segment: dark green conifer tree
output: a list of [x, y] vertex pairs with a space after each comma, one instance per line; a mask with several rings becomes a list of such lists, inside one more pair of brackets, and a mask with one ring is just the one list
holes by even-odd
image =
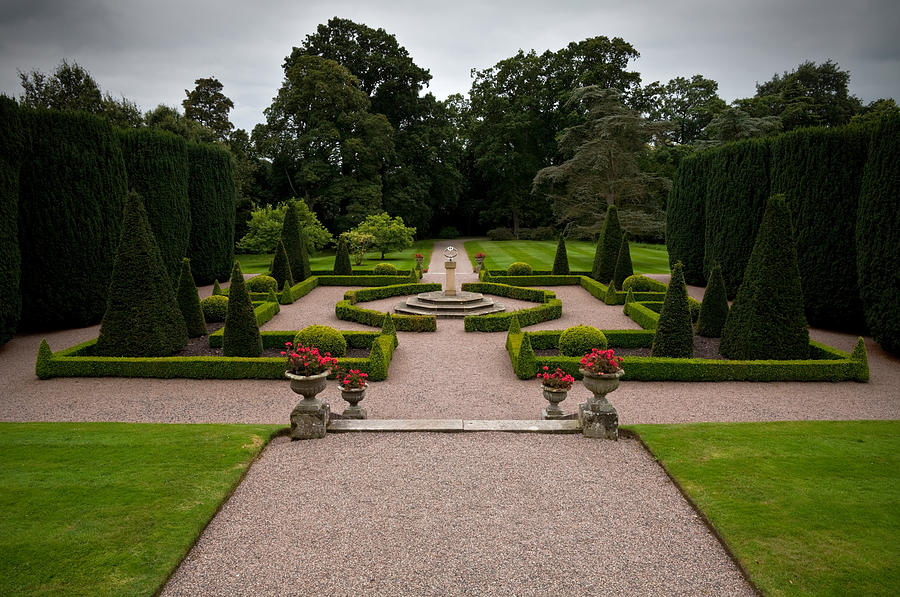
[[687, 291], [683, 274], [683, 265], [678, 261], [674, 266], [660, 315], [653, 344], [651, 348], [651, 357], [693, 358], [693, 329]]
[[11, 339], [16, 333], [21, 311], [20, 279], [21, 275], [21, 257], [19, 248], [17, 216], [18, 212], [19, 180], [20, 165], [23, 146], [22, 133], [15, 101], [4, 96], [0, 96], [0, 281], [0, 346]]
[[301, 226], [296, 203], [292, 200], [288, 205], [283, 223], [281, 237], [281, 241], [285, 249], [294, 281], [297, 283], [306, 279], [303, 276], [303, 255], [306, 250], [301, 237]]
[[228, 305], [225, 322], [225, 328], [223, 342], [223, 356], [259, 357], [262, 353], [262, 342], [251, 299], [242, 274], [239, 263], [235, 261], [232, 271]]
[[752, 252], [734, 303], [727, 317], [720, 346], [720, 353], [728, 358], [737, 360], [770, 359], [786, 360], [807, 358], [809, 349], [809, 335], [805, 318], [796, 247], [794, 240], [790, 212], [783, 195], [775, 195], [768, 201]]
[[189, 258], [183, 258], [178, 284], [177, 295], [178, 304], [186, 325], [188, 336], [192, 338], [207, 335], [206, 324], [200, 304], [199, 294], [191, 272]]
[[287, 254], [283, 242], [279, 239], [275, 252], [272, 266], [270, 276], [275, 279], [279, 288], [284, 288], [286, 282], [289, 288], [294, 285], [294, 282]]
[[307, 235], [304, 229], [301, 226], [300, 231], [300, 262], [301, 268], [300, 281], [308, 279], [311, 275], [311, 270], [309, 258], [308, 239]]
[[552, 275], [568, 275], [570, 272], [564, 235], [560, 233], [552, 270]]
[[95, 353], [100, 356], [168, 356], [184, 347], [188, 340], [186, 325], [180, 310], [172, 284], [153, 235], [140, 196], [132, 191], [128, 197], [123, 220], [121, 238], [113, 266], [106, 312], [103, 317]]
[[619, 251], [617, 258], [613, 279], [616, 289], [621, 290], [623, 281], [634, 274], [632, 261], [630, 253], [630, 247], [627, 239], [627, 235], [623, 234], [621, 240]]
[[601, 283], [605, 283], [613, 278], [621, 240], [623, 233], [619, 222], [616, 205], [609, 205], [604, 219], [595, 253], [591, 277]]
[[724, 279], [722, 275], [721, 268], [718, 263], [714, 263], [702, 301], [699, 314], [697, 332], [699, 336], [710, 337], [721, 337], [723, 328], [729, 311]]
[[352, 275], [352, 267], [348, 245], [346, 240], [342, 235], [338, 241], [333, 273], [335, 275]]

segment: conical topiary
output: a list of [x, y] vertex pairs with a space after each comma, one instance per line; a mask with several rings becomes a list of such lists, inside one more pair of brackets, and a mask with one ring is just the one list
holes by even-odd
[[711, 337], [721, 337], [723, 328], [729, 311], [724, 280], [719, 263], [714, 263], [701, 304], [697, 330], [698, 336]]
[[610, 280], [605, 294], [603, 300], [605, 304], [612, 305], [616, 305], [618, 301], [618, 294], [615, 287], [614, 281]]
[[212, 295], [221, 295], [222, 291], [219, 283], [217, 279], [215, 279], [212, 291]]
[[723, 329], [720, 353], [730, 359], [744, 360], [759, 359], [773, 359], [786, 360], [807, 358], [809, 349], [809, 335], [805, 317], [796, 247], [793, 235], [790, 212], [783, 195], [776, 195], [769, 199], [740, 287]]
[[139, 194], [132, 191], [128, 197], [124, 212], [121, 237], [113, 267], [106, 310], [101, 325], [95, 353], [99, 356], [168, 356], [186, 346], [188, 339], [186, 326], [177, 302], [171, 279], [164, 265]]
[[333, 270], [333, 275], [352, 275], [352, 266], [348, 244], [345, 237], [341, 236], [338, 241], [337, 248]]
[[281, 241], [285, 249], [288, 259], [293, 278], [295, 283], [303, 281], [305, 279], [302, 275], [303, 270], [302, 263], [305, 250], [301, 236], [299, 215], [296, 202], [292, 201], [288, 204], [283, 223], [281, 237]]
[[684, 280], [682, 264], [679, 260], [674, 266], [659, 318], [655, 336], [651, 349], [651, 357], [693, 358], [693, 330], [686, 285]]
[[177, 301], [186, 325], [188, 335], [190, 338], [203, 336], [207, 334], [206, 324], [200, 304], [199, 294], [191, 271], [189, 259], [183, 257], [177, 292]]
[[276, 281], [278, 288], [284, 288], [286, 281], [289, 287], [294, 285], [292, 273], [286, 251], [283, 243], [280, 239], [277, 243], [270, 274]]
[[613, 278], [615, 271], [615, 265], [618, 257], [619, 247], [623, 233], [620, 226], [616, 206], [611, 204], [608, 209], [602, 226], [595, 253], [591, 277], [600, 282], [605, 282]]
[[627, 235], [623, 234], [622, 236], [613, 277], [615, 288], [621, 290], [623, 281], [634, 274], [629, 244], [627, 239]]
[[381, 333], [385, 335], [391, 335], [393, 338], [393, 342], [395, 349], [399, 344], [398, 340], [396, 326], [390, 313], [386, 313], [382, 323], [382, 328]]
[[514, 370], [519, 379], [533, 379], [538, 370], [537, 360], [532, 347], [528, 334], [524, 334], [520, 346], [519, 357], [516, 363]]
[[568, 275], [570, 271], [567, 255], [567, 251], [564, 236], [561, 234], [559, 238], [553, 265], [552, 270], [552, 275]]
[[302, 281], [311, 277], [311, 268], [309, 259], [308, 236], [301, 226], [300, 231], [300, 273], [298, 281]]
[[223, 345], [223, 356], [259, 357], [262, 353], [262, 342], [249, 293], [243, 278], [239, 263], [235, 261], [232, 272], [228, 305], [225, 322]]

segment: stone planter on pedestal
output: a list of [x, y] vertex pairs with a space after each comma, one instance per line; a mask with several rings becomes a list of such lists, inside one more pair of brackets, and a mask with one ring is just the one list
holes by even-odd
[[342, 414], [343, 418], [354, 419], [367, 419], [367, 413], [365, 409], [358, 406], [358, 403], [365, 398], [365, 393], [368, 383], [361, 388], [347, 389], [341, 388], [342, 399], [349, 403], [350, 407], [345, 410]]
[[290, 384], [293, 391], [303, 396], [303, 400], [299, 402], [290, 415], [291, 426], [291, 440], [323, 438], [326, 434], [326, 430], [330, 417], [330, 407], [314, 397], [326, 388], [326, 379], [331, 370], [312, 376], [301, 376], [286, 371], [285, 376], [291, 380]]
[[616, 410], [607, 400], [606, 395], [616, 389], [619, 384], [619, 379], [625, 372], [621, 369], [615, 373], [595, 375], [580, 368], [584, 385], [593, 395], [588, 401], [579, 405], [579, 419], [582, 425], [583, 434], [585, 437], [618, 440], [618, 415]]
[[480, 273], [481, 269], [483, 269], [484, 259], [485, 258], [477, 258], [476, 256], [475, 260], [476, 266], [475, 273]]
[[549, 420], [558, 419], [562, 419], [566, 417], [566, 413], [561, 408], [559, 404], [566, 399], [568, 390], [563, 390], [549, 387], [542, 384], [543, 396], [550, 404], [542, 410], [542, 419]]

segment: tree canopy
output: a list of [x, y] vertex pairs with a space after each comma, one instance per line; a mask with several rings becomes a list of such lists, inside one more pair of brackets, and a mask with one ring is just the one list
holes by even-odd
[[227, 140], [234, 126], [229, 119], [229, 112], [234, 106], [233, 101], [223, 94], [223, 85], [217, 78], [200, 78], [195, 80], [195, 88], [191, 91], [185, 90], [186, 98], [182, 103], [185, 118], [197, 122], [213, 131], [217, 139], [221, 141]]

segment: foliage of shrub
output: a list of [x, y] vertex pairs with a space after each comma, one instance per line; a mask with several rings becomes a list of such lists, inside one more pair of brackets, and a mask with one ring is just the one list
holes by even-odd
[[397, 275], [397, 268], [393, 264], [387, 263], [380, 263], [375, 265], [373, 269], [373, 275]]
[[650, 352], [652, 357], [689, 358], [693, 358], [693, 330], [686, 285], [684, 281], [682, 264], [678, 262], [673, 269], [670, 282], [665, 297], [663, 307], [658, 320], [654, 342]]
[[783, 195], [776, 195], [769, 200], [741, 287], [729, 313], [723, 331], [719, 352], [730, 359], [744, 360], [757, 359], [805, 359], [808, 352], [809, 336], [804, 315], [800, 277], [790, 214]]
[[666, 292], [668, 286], [664, 283], [642, 275], [633, 275], [624, 279], [622, 283], [622, 291], [632, 290], [635, 292]]
[[686, 284], [701, 285], [706, 281], [704, 266], [706, 215], [706, 189], [713, 151], [701, 151], [682, 159], [678, 167], [667, 202], [666, 218], [666, 239], [670, 268], [678, 261], [683, 262]]
[[289, 288], [294, 285], [294, 281], [288, 258], [283, 244], [279, 238], [277, 243], [270, 274], [271, 278], [275, 280], [276, 285], [276, 289], [284, 289], [286, 284]]
[[231, 162], [232, 158], [228, 150], [215, 145], [188, 143], [188, 156], [189, 168], [188, 191], [191, 209], [191, 231], [188, 256], [191, 260], [193, 274], [198, 284], [207, 284], [216, 279], [224, 279], [229, 276], [234, 258], [235, 187]]
[[532, 273], [532, 268], [529, 264], [522, 262], [514, 262], [508, 266], [507, 271], [507, 275], [512, 276], [530, 276]]
[[278, 292], [277, 280], [273, 277], [264, 275], [256, 275], [246, 280], [246, 284], [249, 292], [259, 293]]
[[492, 275], [488, 273], [484, 276], [484, 280], [496, 283], [517, 286], [543, 286], [566, 285], [578, 285], [580, 282], [580, 276], [576, 275], [555, 276], [549, 274], [522, 276]]
[[513, 233], [512, 229], [504, 227], [500, 227], [488, 230], [486, 234], [489, 240], [496, 241], [514, 240], [515, 236]]
[[333, 270], [333, 275], [352, 275], [352, 265], [350, 259], [350, 253], [348, 243], [346, 237], [341, 235], [338, 241], [335, 260]]
[[[246, 253], [271, 253], [276, 250], [277, 244], [281, 237], [284, 219], [288, 206], [285, 201], [274, 206], [266, 205], [254, 209], [250, 214], [250, 219], [248, 225], [249, 231], [237, 242], [237, 248]], [[298, 219], [306, 234], [307, 240], [307, 250], [311, 252], [324, 247], [333, 240], [332, 236], [302, 199], [291, 199], [296, 203]]]
[[569, 327], [559, 336], [558, 347], [561, 354], [567, 356], [583, 356], [588, 353], [590, 353], [593, 348], [606, 349], [608, 345], [606, 337], [602, 331], [595, 327], [584, 325]]
[[[256, 301], [252, 303], [254, 316], [258, 327], [262, 326], [269, 321], [280, 312], [280, 305], [275, 301], [267, 301]], [[213, 348], [223, 348], [224, 340], [225, 327], [222, 327], [209, 335], [209, 345]], [[263, 332], [260, 332], [260, 336], [263, 337]], [[227, 313], [227, 302], [225, 308]], [[266, 347], [265, 342], [262, 346]], [[293, 333], [291, 333], [291, 338], [293, 337]]]
[[171, 281], [163, 263], [139, 195], [132, 191], [129, 196], [123, 219], [121, 241], [116, 255], [110, 282], [108, 305], [102, 321], [96, 348], [97, 354], [103, 356], [168, 356], [184, 347], [188, 340], [186, 325], [181, 313]]
[[203, 336], [207, 334], [206, 324], [200, 304], [199, 294], [191, 272], [189, 258], [183, 258], [177, 289], [177, 301], [186, 325], [188, 336], [190, 338]]
[[365, 220], [356, 227], [353, 231], [361, 235], [371, 235], [373, 247], [382, 253], [380, 258], [384, 259], [387, 253], [401, 251], [413, 245], [416, 227], [406, 227], [401, 216], [392, 217], [385, 212], [367, 216]]
[[167, 131], [146, 127], [118, 131], [128, 179], [128, 186], [142, 196], [145, 209], [165, 266], [173, 283], [177, 282], [182, 266], [182, 259], [187, 254], [191, 232], [191, 208], [188, 193], [188, 160], [187, 143], [183, 138]]
[[603, 222], [595, 253], [591, 277], [595, 280], [604, 284], [613, 279], [615, 271], [615, 266], [623, 233], [619, 222], [617, 209], [615, 205], [609, 205]]
[[552, 240], [556, 238], [558, 233], [555, 228], [548, 226], [544, 227], [528, 228], [519, 228], [519, 239], [524, 240]]
[[489, 332], [508, 331], [512, 317], [516, 317], [522, 327], [562, 317], [562, 303], [559, 299], [553, 298], [546, 302], [531, 308], [522, 309], [509, 313], [497, 313], [488, 315], [476, 316], [471, 315], [464, 318], [464, 328], [466, 332]]
[[117, 136], [106, 121], [86, 113], [18, 108], [25, 144], [19, 176], [18, 239], [21, 252], [21, 327], [80, 327], [98, 323], [106, 310], [111, 273], [122, 226], [122, 217], [128, 191], [125, 167]]
[[721, 269], [718, 264], [714, 264], [710, 276], [702, 301], [698, 321], [697, 334], [706, 337], [720, 337], [729, 311], [724, 282], [722, 278]]
[[544, 303], [555, 297], [555, 293], [539, 289], [516, 286], [499, 283], [479, 282], [481, 283], [463, 283], [460, 288], [465, 291], [475, 292], [540, 303]]
[[[361, 324], [376, 327], [383, 327], [386, 313], [373, 310], [360, 308], [345, 299], [336, 303], [335, 312], [338, 319], [346, 321], [354, 321]], [[436, 331], [436, 317], [432, 315], [411, 315], [393, 314], [392, 319], [395, 327], [398, 331], [419, 332], [431, 332]]]
[[22, 132], [15, 101], [0, 95], [0, 280], [4, 280], [0, 287], [0, 346], [11, 339], [16, 333], [21, 311], [20, 279], [21, 275], [21, 258], [18, 241], [18, 215], [19, 171], [23, 149]]
[[629, 243], [627, 239], [627, 235], [623, 234], [620, 245], [613, 277], [614, 284], [617, 289], [623, 290], [622, 285], [625, 279], [634, 275]]
[[568, 275], [570, 272], [564, 235], [560, 234], [559, 237], [552, 270], [552, 275]]
[[288, 204], [282, 225], [281, 240], [286, 252], [293, 278], [295, 283], [304, 281], [308, 276], [303, 276], [303, 243], [301, 236], [299, 217], [297, 203], [293, 201]]
[[864, 304], [866, 322], [874, 338], [886, 350], [896, 354], [900, 353], [900, 282], [897, 277], [900, 269], [900, 218], [896, 196], [900, 187], [900, 118], [892, 117], [883, 120], [874, 131], [861, 189], [856, 224], [857, 264], [859, 292]]
[[248, 291], [242, 275], [239, 263], [235, 261], [232, 272], [228, 304], [226, 315], [223, 343], [223, 355], [231, 356], [259, 357], [262, 352], [262, 344], [257, 321]]
[[440, 229], [438, 233], [437, 238], [444, 239], [452, 239], [459, 238], [460, 234], [457, 228], [453, 226], [445, 226]]
[[346, 353], [347, 345], [346, 341], [341, 332], [332, 327], [321, 325], [313, 325], [300, 330], [296, 335], [294, 339], [294, 345], [301, 345], [309, 347], [315, 347], [319, 349], [320, 354], [330, 353], [332, 357], [343, 357]]
[[352, 290], [346, 292], [344, 298], [352, 303], [371, 301], [392, 297], [441, 290], [442, 286], [438, 283], [428, 283], [424, 284], [414, 283], [409, 283], [405, 284], [397, 284]]

